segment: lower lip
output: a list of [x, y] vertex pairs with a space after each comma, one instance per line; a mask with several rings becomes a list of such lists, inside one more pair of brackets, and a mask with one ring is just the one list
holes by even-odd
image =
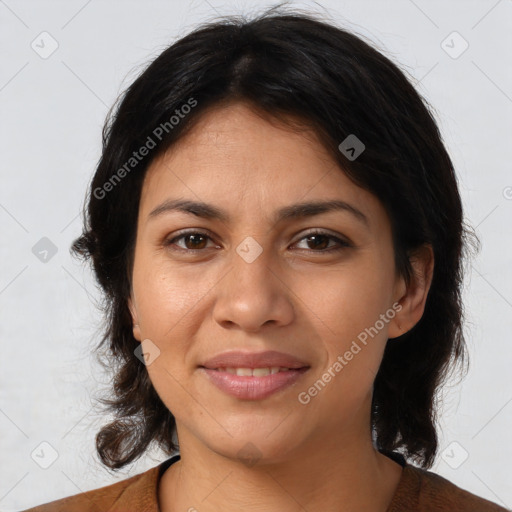
[[293, 369], [264, 376], [239, 376], [225, 372], [201, 367], [200, 369], [211, 381], [215, 385], [222, 391], [230, 395], [240, 399], [253, 400], [261, 400], [266, 398], [278, 391], [282, 390], [296, 382], [308, 369], [307, 367], [299, 369]]

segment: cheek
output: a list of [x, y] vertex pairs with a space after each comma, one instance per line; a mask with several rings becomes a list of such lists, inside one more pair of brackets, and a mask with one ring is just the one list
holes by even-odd
[[188, 276], [186, 272], [168, 268], [165, 264], [154, 260], [148, 265], [144, 266], [141, 258], [137, 272], [134, 272], [134, 289], [137, 300], [142, 339], [149, 339], [157, 348], [158, 355], [147, 368], [150, 379], [157, 393], [170, 411], [181, 411], [190, 408], [191, 398], [186, 389], [186, 384], [190, 370], [191, 341], [199, 325], [198, 313], [205, 296], [211, 285], [206, 281]]
[[[323, 282], [318, 280], [314, 292], [310, 293], [304, 309], [310, 317], [315, 319], [321, 341], [317, 351], [322, 350], [324, 353], [319, 364], [303, 387], [299, 388], [297, 397], [301, 404], [305, 404], [313, 416], [327, 418], [325, 425], [338, 422], [348, 421], [359, 408], [370, 399], [375, 378], [378, 371], [387, 339], [387, 324], [376, 326], [387, 307], [388, 292], [386, 279], [378, 274], [367, 271], [357, 272], [352, 268], [344, 272], [335, 272]], [[337, 411], [336, 415], [332, 415], [332, 410]]]
[[[203, 278], [200, 272], [191, 273], [184, 269], [171, 268], [165, 261], [157, 261], [161, 258], [141, 258], [139, 266], [134, 270], [134, 287], [141, 323], [145, 330], [145, 336], [163, 340], [167, 334], [172, 338], [173, 331], [182, 329], [189, 321], [188, 317], [194, 315], [194, 311], [216, 282]], [[147, 261], [147, 266], [143, 263]]]
[[151, 381], [168, 408], [175, 407], [190, 400], [190, 396], [184, 394], [180, 383], [187, 379], [191, 362], [191, 343], [200, 324], [199, 314], [208, 291], [213, 286], [206, 280], [198, 279], [198, 275], [193, 278], [182, 271], [170, 270], [163, 264], [154, 261], [149, 265], [145, 265], [142, 258], [137, 262], [139, 266], [134, 269], [134, 287], [142, 339], [151, 341], [150, 348], [158, 355], [147, 368]]
[[[311, 318], [315, 318], [325, 353], [319, 373], [329, 370], [336, 374], [338, 385], [342, 385], [342, 381], [349, 381], [353, 384], [357, 383], [363, 388], [370, 387], [374, 377], [378, 370], [387, 339], [388, 325], [394, 315], [387, 315], [392, 289], [392, 272], [387, 272], [381, 263], [367, 258], [359, 264], [348, 266], [323, 275], [318, 274], [315, 279], [310, 281], [315, 283], [315, 287], [310, 287], [307, 293], [305, 287], [300, 296], [307, 297], [305, 309]], [[339, 364], [334, 367], [336, 360]]]
[[306, 303], [309, 309], [317, 315], [327, 332], [345, 339], [356, 336], [363, 330], [375, 323], [381, 313], [384, 313], [389, 304], [389, 298], [391, 294], [391, 282], [384, 272], [378, 271], [372, 271], [371, 267], [361, 265], [359, 269], [355, 266], [330, 273], [322, 278], [315, 278], [315, 287], [309, 287], [309, 291], [304, 290], [302, 296], [306, 297]]

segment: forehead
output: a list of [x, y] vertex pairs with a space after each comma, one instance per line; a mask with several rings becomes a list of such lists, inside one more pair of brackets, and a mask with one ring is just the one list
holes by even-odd
[[202, 115], [190, 132], [153, 161], [146, 173], [141, 198], [141, 214], [146, 217], [156, 205], [170, 198], [184, 198], [216, 204], [223, 208], [248, 215], [265, 210], [272, 211], [288, 204], [312, 200], [346, 200], [369, 215], [382, 214], [382, 207], [376, 197], [353, 183], [323, 146], [312, 129], [303, 126], [298, 130], [263, 116], [243, 102], [226, 106], [212, 109]]

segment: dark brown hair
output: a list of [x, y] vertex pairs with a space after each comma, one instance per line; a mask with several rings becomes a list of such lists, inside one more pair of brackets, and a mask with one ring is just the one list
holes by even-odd
[[[432, 244], [436, 266], [423, 317], [409, 332], [388, 342], [374, 385], [371, 419], [376, 447], [382, 451], [401, 451], [405, 457], [428, 469], [432, 465], [438, 446], [436, 430], [437, 394], [450, 369], [467, 357], [462, 328], [461, 288], [464, 250], [472, 232], [464, 225], [462, 207], [453, 166], [429, 106], [395, 64], [361, 37], [312, 15], [272, 9], [253, 19], [230, 17], [204, 24], [163, 51], [120, 96], [107, 117], [103, 131], [102, 154], [88, 191], [83, 234], [73, 242], [73, 253], [91, 259], [95, 276], [103, 292], [104, 329], [97, 350], [104, 349], [105, 365], [115, 374], [111, 397], [100, 400], [116, 417], [96, 435], [96, 448], [103, 464], [115, 470], [139, 458], [153, 442], [170, 455], [176, 451], [175, 419], [154, 390], [144, 364], [133, 353], [140, 343], [133, 337], [132, 322], [128, 306], [140, 194], [145, 173], [151, 161], [191, 129], [207, 109], [228, 102], [244, 100], [269, 117], [287, 123], [294, 117], [313, 129], [340, 167], [353, 182], [374, 194], [383, 204], [391, 219], [397, 270], [409, 281], [411, 275], [410, 254], [424, 244]], [[353, 133], [366, 147], [357, 159], [349, 159], [337, 146]], [[143, 146], [152, 147], [146, 156], [135, 161], [133, 155]]]

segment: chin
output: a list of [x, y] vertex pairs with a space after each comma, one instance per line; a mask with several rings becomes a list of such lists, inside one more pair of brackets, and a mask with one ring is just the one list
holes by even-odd
[[211, 450], [224, 457], [232, 461], [239, 461], [248, 468], [282, 462], [289, 459], [293, 452], [300, 453], [301, 442], [294, 442], [291, 436], [291, 432], [284, 431], [278, 435], [274, 432], [268, 436], [265, 432], [260, 431], [256, 432], [252, 435], [248, 432], [240, 435], [236, 435], [221, 443], [217, 437], [212, 444], [208, 443]]

